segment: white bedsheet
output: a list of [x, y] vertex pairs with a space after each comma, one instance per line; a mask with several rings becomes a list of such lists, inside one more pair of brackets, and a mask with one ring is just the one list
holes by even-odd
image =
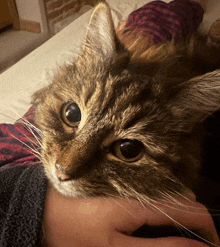
[[[81, 16], [49, 40], [32, 52], [9, 69], [0, 74], [0, 123], [12, 123], [26, 112], [30, 106], [30, 96], [37, 90], [48, 84], [50, 81], [50, 76], [57, 67], [76, 55], [79, 50], [80, 44], [84, 38], [85, 30], [92, 12], [92, 9]], [[107, 0], [112, 10], [112, 13], [115, 25], [126, 19], [129, 14], [134, 10], [151, 1], [152, 0]], [[214, 10], [217, 14], [216, 6], [209, 6], [210, 8], [205, 17], [205, 25], [206, 29], [210, 25], [209, 20], [214, 21], [213, 14]], [[169, 2], [171, 0], [164, 0], [165, 2]], [[218, 1], [220, 6], [220, 1]]]

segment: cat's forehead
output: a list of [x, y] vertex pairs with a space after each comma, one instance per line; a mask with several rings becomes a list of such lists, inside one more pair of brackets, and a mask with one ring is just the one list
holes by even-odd
[[[79, 64], [77, 62], [72, 65], [67, 67], [59, 72], [55, 79], [53, 83], [54, 92], [59, 95], [62, 100], [66, 100], [71, 99], [79, 104], [84, 105], [88, 108], [95, 105], [99, 105], [98, 102], [102, 103], [102, 107], [107, 102], [111, 101], [111, 107], [114, 101], [116, 105], [124, 102], [124, 104], [131, 102], [134, 97], [137, 98], [139, 94], [143, 91], [149, 91], [146, 93], [150, 94], [150, 86], [149, 84], [150, 78], [148, 77], [138, 75], [134, 75], [129, 71], [125, 69], [119, 73], [111, 73], [109, 68], [107, 68], [103, 65], [98, 64], [94, 61], [91, 61], [91, 63], [85, 64], [79, 68]], [[123, 102], [119, 101], [123, 98]]]
[[87, 121], [94, 122], [94, 120], [102, 123], [102, 125], [107, 124], [118, 126], [118, 128], [127, 128], [129, 124], [134, 125], [136, 120], [144, 117], [144, 106], [151, 101], [150, 79], [146, 77], [136, 75], [132, 75], [129, 71], [125, 70], [118, 74], [114, 74], [104, 71], [106, 69], [100, 68], [101, 69], [96, 68], [96, 73], [92, 72], [90, 76], [87, 74], [89, 73], [88, 69], [79, 70], [74, 67], [68, 67], [57, 76], [52, 86], [53, 90], [51, 90], [49, 98], [52, 98], [48, 104], [54, 100], [58, 112], [61, 108], [62, 104], [69, 101], [75, 102], [80, 108], [82, 115], [82, 119], [80, 125], [80, 129]]

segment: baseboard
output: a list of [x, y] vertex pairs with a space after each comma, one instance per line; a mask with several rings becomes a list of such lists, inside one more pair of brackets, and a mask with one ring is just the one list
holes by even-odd
[[12, 21], [10, 20], [6, 20], [0, 23], [0, 29], [4, 28], [12, 24]]
[[19, 19], [20, 25], [20, 30], [21, 30], [37, 33], [41, 33], [41, 27], [39, 22], [36, 22], [27, 20]]

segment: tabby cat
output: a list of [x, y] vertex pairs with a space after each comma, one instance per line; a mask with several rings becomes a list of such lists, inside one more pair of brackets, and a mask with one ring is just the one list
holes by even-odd
[[156, 200], [165, 199], [169, 200], [176, 194], [181, 194], [188, 188], [193, 189], [198, 180], [201, 150], [202, 130], [201, 123], [209, 116], [220, 108], [220, 70], [215, 70], [220, 67], [219, 48], [207, 45], [206, 38], [192, 38], [186, 41], [180, 42], [171, 41], [164, 44], [150, 46], [143, 43], [137, 42], [127, 46], [120, 41], [115, 31], [109, 7], [101, 2], [95, 9], [90, 20], [85, 41], [81, 54], [70, 65], [66, 65], [59, 69], [55, 75], [52, 83], [34, 94], [32, 100], [33, 104], [36, 109], [36, 122], [39, 126], [43, 135], [41, 157], [48, 177], [52, 185], [63, 195], [73, 197], [83, 197], [106, 196], [134, 198], [150, 204]]

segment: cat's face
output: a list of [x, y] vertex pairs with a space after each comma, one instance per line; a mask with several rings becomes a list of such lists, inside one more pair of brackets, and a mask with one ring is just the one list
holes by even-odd
[[[197, 78], [191, 81], [181, 82], [180, 86], [170, 83], [169, 74], [161, 76], [156, 75], [150, 76], [133, 69], [127, 52], [117, 39], [108, 7], [101, 3], [95, 10], [91, 19], [87, 35], [87, 39], [83, 54], [70, 65], [64, 67], [58, 71], [52, 84], [36, 93], [33, 97], [33, 102], [36, 108], [36, 120], [43, 133], [42, 148], [42, 159], [48, 177], [55, 188], [64, 195], [71, 196], [119, 196], [132, 197], [140, 199], [145, 196], [149, 199], [166, 198], [174, 193], [183, 191], [185, 186], [190, 187], [197, 176], [199, 162], [197, 158], [199, 153], [199, 146], [192, 133], [197, 123], [208, 114], [218, 108], [218, 92], [207, 89], [202, 98], [198, 93], [202, 86], [205, 77]], [[200, 110], [202, 104], [204, 105], [204, 109]]]

